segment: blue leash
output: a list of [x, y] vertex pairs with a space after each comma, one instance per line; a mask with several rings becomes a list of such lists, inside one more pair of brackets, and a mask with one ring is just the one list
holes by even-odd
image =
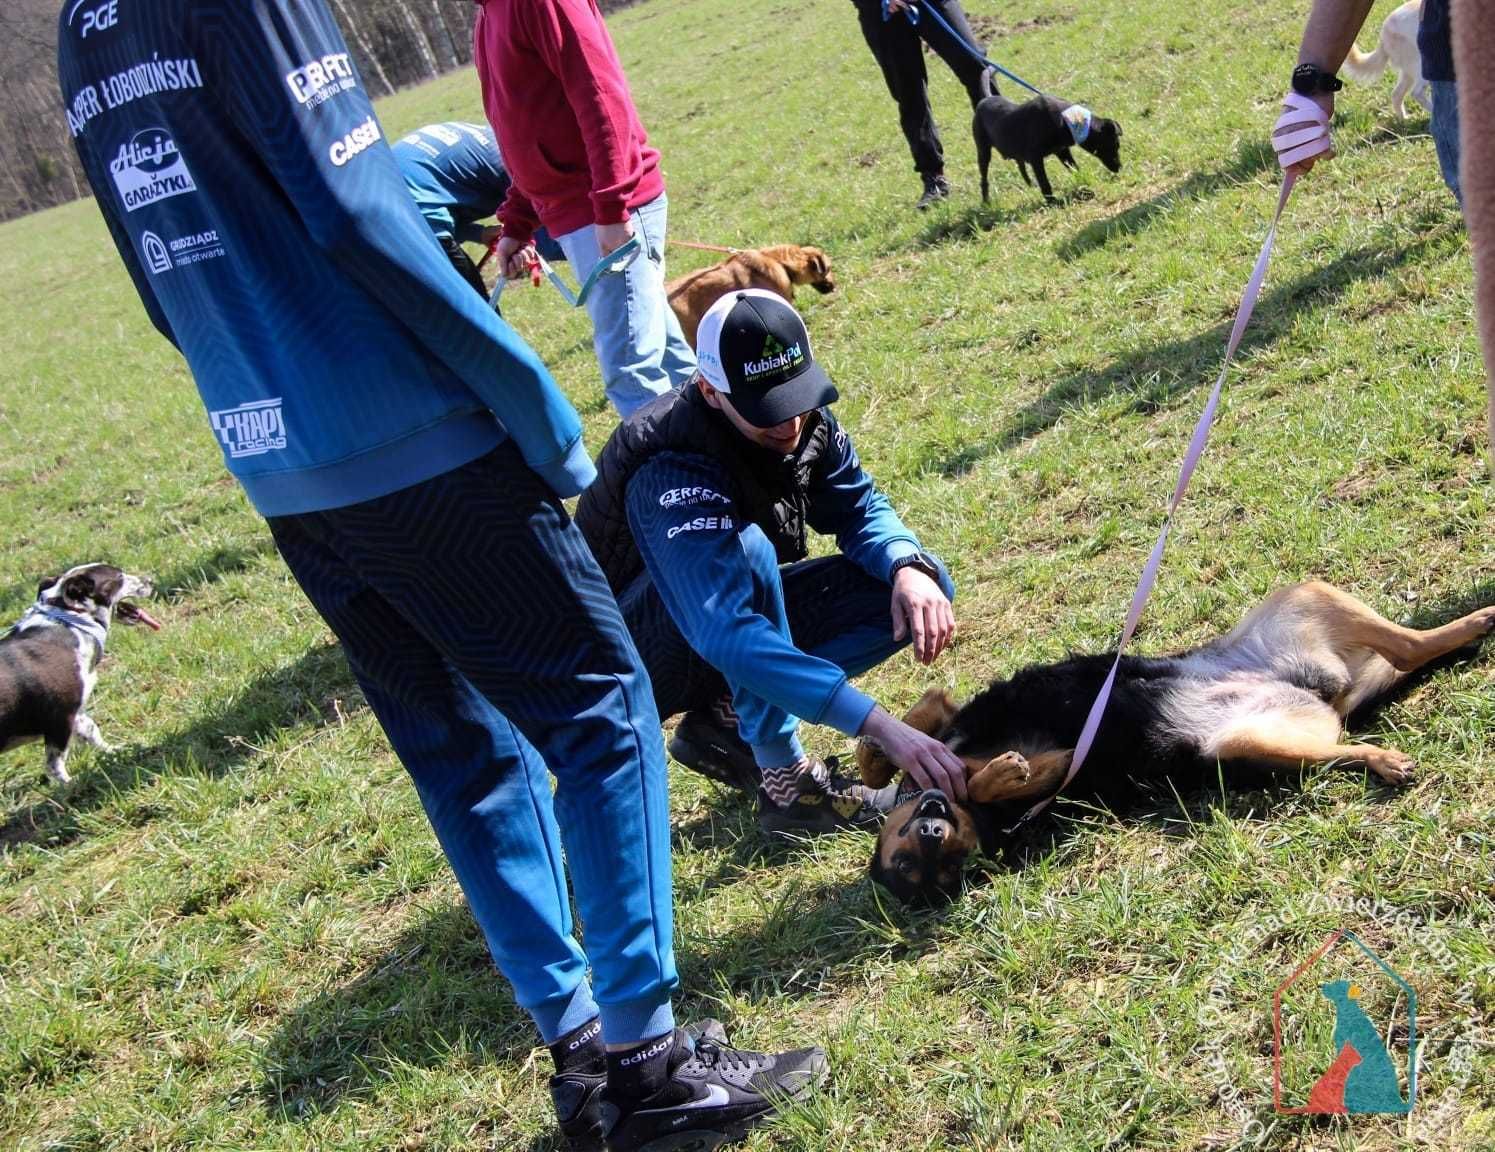
[[[968, 54], [981, 63], [1037, 95], [1044, 95], [1043, 91], [987, 57], [952, 27], [939, 11], [931, 7], [926, 11], [961, 47]], [[920, 17], [920, 6], [916, 4], [904, 9], [910, 25], [917, 25]], [[888, 21], [892, 17], [887, 0], [882, 0], [883, 21]]]

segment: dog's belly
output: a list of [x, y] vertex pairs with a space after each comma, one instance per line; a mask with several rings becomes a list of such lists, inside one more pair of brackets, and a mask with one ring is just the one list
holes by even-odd
[[1160, 725], [1170, 735], [1206, 757], [1221, 734], [1234, 724], [1252, 717], [1280, 714], [1324, 713], [1334, 715], [1331, 706], [1317, 693], [1266, 673], [1248, 670], [1237, 670], [1209, 680], [1182, 676], [1170, 683], [1159, 702]]

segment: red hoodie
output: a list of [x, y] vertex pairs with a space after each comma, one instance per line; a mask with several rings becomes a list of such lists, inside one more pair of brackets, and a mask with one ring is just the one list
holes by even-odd
[[506, 234], [523, 241], [542, 223], [555, 236], [589, 225], [622, 223], [633, 209], [656, 199], [665, 190], [657, 150], [650, 147], [630, 95], [617, 53], [594, 0], [480, 0], [474, 31], [474, 56], [487, 114], [513, 184], [499, 212]]

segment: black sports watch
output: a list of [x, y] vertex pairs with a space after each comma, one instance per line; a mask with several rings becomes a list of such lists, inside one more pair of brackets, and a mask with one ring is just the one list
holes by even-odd
[[912, 567], [922, 572], [937, 583], [939, 582], [939, 568], [937, 562], [928, 554], [921, 551], [903, 556], [893, 562], [889, 572], [889, 581], [893, 579], [900, 570], [907, 567]]
[[1309, 97], [1322, 92], [1339, 92], [1343, 87], [1343, 81], [1333, 74], [1324, 70], [1317, 65], [1304, 63], [1296, 67], [1292, 74], [1291, 87], [1298, 94]]

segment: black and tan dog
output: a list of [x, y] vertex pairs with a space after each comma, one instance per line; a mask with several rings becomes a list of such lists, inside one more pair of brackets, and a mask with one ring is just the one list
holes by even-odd
[[[1279, 590], [1250, 613], [1230, 634], [1191, 651], [1165, 658], [1124, 657], [1104, 720], [1087, 760], [1064, 793], [1117, 802], [1136, 790], [1133, 781], [1180, 776], [1222, 764], [1287, 770], [1332, 762], [1365, 767], [1390, 784], [1410, 781], [1415, 762], [1397, 750], [1343, 741], [1343, 718], [1386, 692], [1413, 671], [1488, 634], [1495, 626], [1495, 605], [1437, 628], [1421, 632], [1389, 622], [1353, 596], [1322, 582], [1310, 582]], [[910, 725], [939, 737], [967, 763], [970, 805], [956, 803], [937, 790], [910, 793], [887, 817], [871, 865], [872, 877], [905, 903], [952, 899], [961, 891], [963, 866], [972, 853], [994, 851], [1000, 826], [1062, 785], [1081, 729], [1114, 656], [1083, 656], [1024, 669], [958, 708], [943, 691], [927, 692], [905, 719]], [[874, 747], [857, 749], [862, 778], [869, 786], [886, 786], [894, 770]]]
[[1047, 202], [1055, 199], [1044, 165], [1044, 159], [1052, 155], [1071, 170], [1078, 167], [1070, 149], [1077, 146], [1097, 157], [1112, 174], [1121, 171], [1120, 149], [1121, 127], [1116, 121], [1092, 115], [1087, 108], [1043, 94], [1021, 104], [1000, 95], [989, 70], [983, 83], [990, 93], [975, 106], [973, 132], [977, 149], [983, 203], [989, 199], [988, 171], [993, 149], [1004, 158], [1015, 162], [1025, 182], [1031, 185], [1029, 166]]

